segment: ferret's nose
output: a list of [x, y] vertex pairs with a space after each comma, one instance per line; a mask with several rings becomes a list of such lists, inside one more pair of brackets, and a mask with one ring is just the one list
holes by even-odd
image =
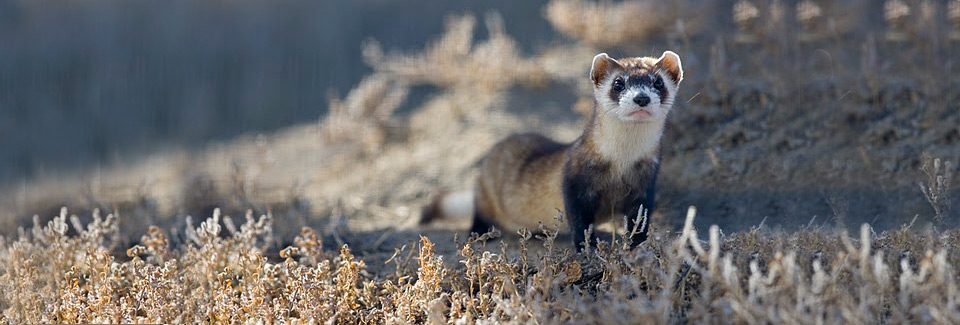
[[650, 103], [650, 98], [646, 95], [644, 94], [640, 94], [633, 98], [633, 101], [640, 106], [645, 106]]

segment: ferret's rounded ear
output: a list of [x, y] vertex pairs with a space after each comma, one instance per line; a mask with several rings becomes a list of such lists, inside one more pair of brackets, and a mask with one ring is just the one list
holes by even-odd
[[678, 55], [674, 52], [669, 50], [664, 52], [658, 60], [658, 65], [664, 68], [677, 84], [681, 82], [683, 78], [683, 73], [681, 61]]
[[614, 69], [619, 67], [619, 63], [615, 60], [611, 58], [605, 53], [600, 53], [594, 57], [590, 74], [591, 81], [598, 86], [602, 83], [608, 74]]

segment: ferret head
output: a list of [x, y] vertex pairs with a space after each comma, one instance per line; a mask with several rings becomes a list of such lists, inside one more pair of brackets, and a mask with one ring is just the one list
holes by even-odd
[[605, 52], [594, 56], [591, 72], [591, 79], [594, 84], [594, 92], [597, 103], [598, 114], [611, 115], [622, 121], [642, 123], [665, 120], [672, 106], [683, 75], [680, 58], [677, 54], [671, 51], [666, 51], [658, 58], [645, 57], [627, 58], [617, 60], [610, 58]]

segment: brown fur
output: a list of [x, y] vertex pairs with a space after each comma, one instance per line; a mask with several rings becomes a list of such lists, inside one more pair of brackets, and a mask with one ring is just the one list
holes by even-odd
[[563, 208], [563, 197], [561, 187], [562, 174], [569, 145], [560, 144], [538, 134], [518, 134], [509, 137], [496, 144], [485, 157], [481, 163], [480, 174], [475, 191], [475, 206], [477, 213], [475, 217], [494, 224], [509, 231], [514, 231], [520, 228], [537, 229], [540, 222], [549, 225], [555, 224], [554, 218]]
[[[556, 142], [539, 134], [515, 134], [497, 143], [481, 161], [478, 180], [473, 194], [474, 232], [485, 232], [489, 226], [496, 226], [510, 233], [523, 228], [535, 230], [541, 225], [554, 226], [557, 215], [563, 213], [577, 243], [584, 241], [582, 231], [591, 224], [608, 221], [611, 217], [636, 216], [641, 208], [652, 211], [656, 182], [660, 161], [660, 142], [666, 117], [672, 107], [679, 84], [683, 77], [678, 55], [666, 51], [660, 58], [631, 58], [615, 60], [602, 53], [594, 58], [590, 78], [595, 87], [595, 104], [591, 118], [583, 133], [576, 141], [566, 144]], [[425, 210], [424, 219], [430, 220], [442, 212], [442, 197]], [[646, 226], [643, 233], [635, 243], [646, 239]]]
[[606, 222], [623, 204], [622, 200], [631, 191], [636, 189], [630, 186], [655, 175], [659, 157], [659, 145], [655, 157], [638, 161], [626, 170], [616, 170], [614, 162], [599, 153], [595, 143], [599, 130], [603, 129], [603, 122], [594, 109], [594, 114], [581, 137], [571, 144], [561, 144], [538, 134], [515, 134], [497, 143], [484, 158], [481, 164], [479, 177], [475, 191], [476, 217], [510, 232], [523, 228], [534, 230], [542, 223], [547, 226], [555, 226], [557, 214], [565, 210], [562, 183], [564, 174], [588, 175], [602, 181], [601, 208], [596, 217], [595, 222]]

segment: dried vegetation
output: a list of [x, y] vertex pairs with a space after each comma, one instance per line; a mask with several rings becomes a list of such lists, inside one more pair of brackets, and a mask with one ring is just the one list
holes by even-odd
[[474, 29], [477, 21], [472, 15], [448, 17], [447, 30], [443, 36], [426, 47], [422, 54], [414, 54], [384, 53], [377, 41], [370, 41], [366, 44], [363, 52], [365, 61], [376, 71], [387, 75], [394, 79], [403, 80], [415, 84], [429, 84], [446, 88], [467, 88], [473, 91], [496, 91], [511, 87], [514, 83], [537, 84], [545, 82], [544, 73], [537, 63], [522, 56], [515, 41], [507, 35], [501, 16], [492, 13], [485, 16], [488, 38], [478, 43], [474, 43]]
[[876, 234], [865, 224], [858, 238], [812, 229], [774, 236], [757, 230], [726, 236], [715, 225], [709, 229], [707, 241], [701, 241], [693, 224], [693, 208], [679, 237], [660, 232], [635, 251], [620, 239], [600, 241], [583, 256], [575, 256], [556, 243], [557, 233], [544, 227], [536, 238], [528, 231], [520, 231], [518, 241], [494, 243], [493, 233], [459, 243], [456, 255], [439, 255], [432, 240], [422, 236], [417, 244], [397, 249], [391, 262], [396, 270], [373, 275], [347, 245], [328, 252], [315, 231], [305, 227], [290, 246], [271, 254], [271, 219], [249, 217], [239, 228], [217, 212], [198, 227], [185, 228], [187, 240], [174, 249], [164, 232], [154, 227], [120, 259], [110, 254], [118, 231], [114, 214], [84, 226], [64, 211], [45, 226], [38, 224], [14, 238], [3, 238], [0, 256], [0, 322], [27, 323], [246, 323], [253, 322], [402, 323], [633, 323], [703, 322], [710, 323], [955, 323], [960, 321], [960, 276], [955, 267], [960, 261], [960, 232], [920, 233], [907, 229]]
[[620, 2], [606, 1], [556, 0], [550, 2], [545, 8], [547, 18], [559, 32], [594, 46], [603, 47], [622, 44], [639, 40], [645, 39], [656, 33], [666, 31], [665, 25], [671, 25], [676, 17], [671, 12], [666, 10], [670, 6], [662, 2], [654, 1], [624, 1]]

